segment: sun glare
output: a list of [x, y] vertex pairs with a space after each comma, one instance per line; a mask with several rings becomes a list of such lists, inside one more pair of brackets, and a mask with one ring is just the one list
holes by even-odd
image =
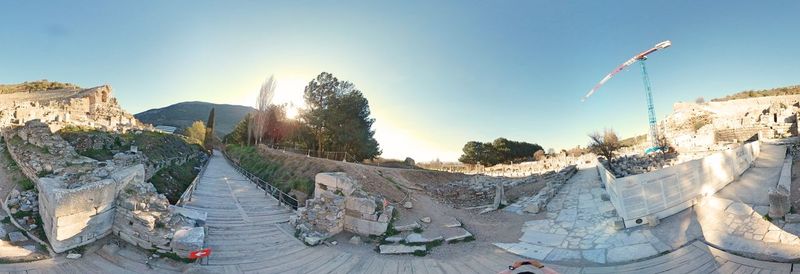
[[278, 104], [286, 104], [287, 106], [286, 113], [288, 118], [295, 119], [299, 113], [299, 111], [304, 105], [303, 95], [304, 89], [308, 82], [308, 79], [298, 76], [291, 75], [287, 76], [276, 75], [277, 82], [275, 94], [273, 98], [273, 103]]

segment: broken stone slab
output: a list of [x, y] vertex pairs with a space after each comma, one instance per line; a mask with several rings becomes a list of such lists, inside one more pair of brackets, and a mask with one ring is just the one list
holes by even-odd
[[785, 221], [788, 223], [800, 223], [800, 214], [795, 214], [791, 213], [785, 215]]
[[410, 246], [394, 244], [392, 245], [379, 245], [380, 254], [409, 254], [414, 253], [420, 251], [426, 251], [426, 246]]
[[393, 227], [398, 231], [411, 231], [417, 228], [421, 228], [421, 225], [415, 221], [410, 224], [406, 225], [400, 225]]
[[77, 253], [70, 253], [66, 255], [66, 258], [69, 259], [78, 259], [82, 257], [82, 255]]
[[397, 243], [404, 240], [405, 239], [404, 237], [399, 235], [394, 235], [396, 236], [391, 236], [384, 239], [385, 241], [390, 242]]
[[413, 244], [421, 244], [430, 243], [436, 241], [443, 240], [442, 236], [433, 237], [431, 238], [426, 236], [419, 233], [412, 233], [407, 236], [405, 240], [406, 240], [406, 243]]
[[22, 233], [17, 231], [9, 233], [9, 239], [12, 243], [23, 242], [29, 240], [29, 238]]
[[412, 209], [413, 207], [413, 203], [410, 201], [406, 201], [403, 205], [404, 208], [408, 209]]
[[423, 217], [419, 220], [422, 221], [424, 223], [430, 223], [431, 221], [431, 217]]
[[324, 238], [319, 236], [309, 235], [310, 236], [305, 236], [304, 241], [307, 244], [313, 246], [318, 245]]
[[357, 235], [356, 235], [352, 237], [351, 237], [349, 241], [350, 244], [356, 245], [360, 245], [362, 242], [361, 238]]
[[465, 229], [461, 227], [457, 227], [449, 229], [444, 233], [444, 238], [446, 242], [456, 241], [463, 240], [469, 237], [473, 236], [470, 232]]
[[179, 206], [169, 205], [169, 211], [179, 214], [190, 219], [194, 220], [198, 226], [203, 226], [207, 219], [208, 213], [206, 212]]
[[527, 206], [523, 209], [523, 212], [527, 213], [536, 214], [540, 212], [540, 206], [536, 203], [534, 203]]
[[174, 233], [170, 246], [174, 249], [189, 251], [202, 249], [204, 243], [205, 233], [204, 229], [201, 227], [195, 227], [191, 228], [187, 227], [183, 227]]
[[457, 227], [461, 227], [462, 225], [462, 223], [455, 218], [453, 217], [445, 217], [443, 222], [443, 226], [448, 228]]

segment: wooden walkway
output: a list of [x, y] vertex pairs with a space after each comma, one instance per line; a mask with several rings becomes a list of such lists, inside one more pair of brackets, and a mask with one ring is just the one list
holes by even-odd
[[[150, 267], [144, 265], [142, 255], [126, 249], [115, 251], [101, 250], [77, 260], [53, 259], [29, 263], [0, 265], [0, 273], [241, 273], [412, 273], [417, 274], [460, 273], [498, 273], [514, 261], [523, 259], [498, 248], [488, 248], [476, 250], [471, 254], [447, 260], [410, 256], [384, 256], [373, 253], [356, 254], [325, 246], [307, 247], [287, 231], [282, 230], [279, 224], [286, 222], [293, 212], [278, 205], [277, 200], [267, 195], [236, 172], [219, 153], [215, 153], [204, 175], [200, 180], [193, 198], [186, 206], [207, 211], [209, 232], [206, 241], [213, 251], [212, 256], [198, 265], [167, 265], [161, 264]], [[800, 273], [800, 265], [759, 261], [733, 255], [696, 241], [670, 253], [642, 261], [613, 266], [589, 267], [552, 265], [560, 273], [794, 273]]]

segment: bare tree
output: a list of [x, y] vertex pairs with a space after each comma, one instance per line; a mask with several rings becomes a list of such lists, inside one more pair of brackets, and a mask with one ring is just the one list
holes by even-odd
[[706, 103], [705, 102], [705, 101], [704, 97], [698, 97], [695, 99], [695, 103], [700, 104]]
[[615, 132], [611, 129], [604, 129], [603, 133], [596, 132], [589, 135], [591, 142], [589, 146], [590, 151], [598, 155], [602, 156], [606, 158], [610, 164], [613, 157], [616, 151], [622, 147]]
[[272, 74], [262, 85], [256, 102], [256, 108], [257, 110], [252, 120], [251, 119], [252, 125], [249, 127], [251, 135], [255, 144], [257, 145], [261, 143], [266, 129], [269, 123], [268, 114], [269, 109], [272, 105], [272, 100], [274, 96], [277, 82]]

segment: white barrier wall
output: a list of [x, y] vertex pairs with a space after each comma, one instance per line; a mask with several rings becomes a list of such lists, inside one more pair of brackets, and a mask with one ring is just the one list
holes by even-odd
[[760, 153], [760, 143], [752, 142], [734, 149], [718, 152], [704, 158], [690, 161], [652, 172], [620, 178], [616, 178], [601, 165], [598, 165], [598, 171], [614, 206], [617, 210], [619, 216], [623, 218], [626, 228], [645, 224], [645, 216], [653, 215], [659, 219], [667, 217], [691, 206], [695, 203], [695, 198], [704, 194], [713, 194], [737, 178], [747, 169]]

